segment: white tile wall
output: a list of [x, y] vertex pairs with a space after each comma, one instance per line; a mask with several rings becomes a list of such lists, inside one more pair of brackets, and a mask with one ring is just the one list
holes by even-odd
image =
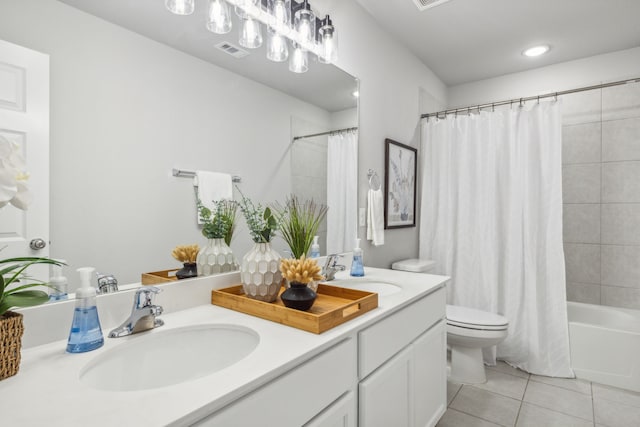
[[601, 161], [601, 140], [602, 124], [598, 122], [581, 124], [564, 126], [562, 132], [563, 147], [562, 148], [562, 164], [587, 163], [596, 163]]
[[563, 199], [564, 203], [563, 230], [567, 276], [567, 300], [640, 309], [640, 82], [599, 90], [563, 96]]
[[640, 160], [640, 118], [631, 118], [628, 119], [608, 121], [602, 123], [602, 161]]
[[563, 235], [565, 243], [581, 243], [600, 244], [600, 222], [601, 204], [565, 204], [563, 208]]

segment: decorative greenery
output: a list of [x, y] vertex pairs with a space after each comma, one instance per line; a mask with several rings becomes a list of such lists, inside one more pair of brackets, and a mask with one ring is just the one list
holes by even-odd
[[[42, 291], [29, 289], [38, 286], [49, 286], [45, 283], [36, 279], [30, 279], [25, 273], [28, 267], [35, 264], [46, 264], [63, 265], [65, 264], [48, 258], [30, 257], [19, 257], [0, 260], [0, 302], [0, 317], [10, 309], [16, 307], [28, 307], [43, 304], [49, 300], [49, 295]], [[9, 289], [11, 285], [21, 283], [28, 280], [33, 283], [24, 283]]]
[[257, 206], [238, 189], [242, 197], [240, 204], [239, 202], [240, 209], [247, 223], [252, 239], [256, 243], [268, 243], [275, 235], [275, 233], [278, 228], [278, 222], [276, 218], [269, 207], [263, 207], [259, 203]]
[[281, 259], [280, 264], [280, 270], [282, 273], [284, 278], [290, 282], [295, 282], [307, 284], [313, 281], [323, 280], [325, 278], [320, 274], [321, 269], [314, 259], [309, 259], [304, 255], [298, 259]]
[[196, 244], [192, 245], [181, 245], [174, 248], [172, 252], [172, 256], [177, 260], [183, 263], [195, 263], [197, 255], [199, 251], [199, 246]]
[[238, 203], [234, 201], [230, 200], [213, 201], [214, 207], [213, 212], [202, 204], [198, 199], [197, 205], [198, 211], [203, 223], [202, 233], [207, 239], [220, 238], [224, 238], [227, 245], [230, 245], [235, 228], [235, 221]]
[[327, 214], [328, 207], [310, 200], [301, 201], [297, 196], [292, 195], [287, 198], [284, 206], [278, 203], [274, 206], [280, 225], [280, 229], [283, 238], [289, 246], [294, 258], [299, 258], [307, 254], [313, 242], [313, 239], [317, 232], [319, 226]]

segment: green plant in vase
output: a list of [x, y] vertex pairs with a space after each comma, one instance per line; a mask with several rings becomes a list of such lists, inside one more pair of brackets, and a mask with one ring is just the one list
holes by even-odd
[[246, 221], [254, 246], [243, 258], [240, 269], [244, 293], [250, 298], [268, 302], [276, 301], [282, 282], [282, 274], [279, 269], [280, 255], [272, 248], [270, 243], [278, 228], [278, 221], [269, 207], [264, 207], [260, 204], [255, 204], [241, 192], [242, 199], [239, 203], [240, 209]]
[[0, 317], [2, 316], [12, 308], [21, 307], [28, 307], [43, 304], [49, 300], [49, 296], [45, 291], [31, 289], [40, 286], [48, 286], [45, 282], [28, 277], [25, 272], [30, 266], [37, 264], [44, 264], [65, 265], [58, 261], [47, 258], [33, 257], [19, 257], [0, 260]]
[[198, 275], [203, 276], [220, 273], [238, 270], [238, 264], [229, 245], [232, 239], [235, 228], [238, 203], [232, 200], [227, 200], [213, 201], [214, 210], [205, 207], [199, 199], [197, 204], [199, 215], [203, 223], [202, 233], [208, 240], [208, 244], [200, 250], [196, 259]]
[[198, 199], [197, 206], [199, 215], [203, 223], [202, 234], [208, 239], [223, 238], [226, 244], [230, 245], [235, 230], [237, 209], [238, 205], [237, 201], [229, 200], [213, 201], [214, 207], [214, 212], [206, 207]]
[[279, 229], [283, 238], [288, 245], [294, 258], [300, 258], [307, 255], [320, 225], [326, 216], [328, 209], [326, 205], [317, 203], [311, 199], [301, 200], [296, 195], [291, 195], [286, 200], [284, 205], [277, 203], [274, 207], [280, 225]]

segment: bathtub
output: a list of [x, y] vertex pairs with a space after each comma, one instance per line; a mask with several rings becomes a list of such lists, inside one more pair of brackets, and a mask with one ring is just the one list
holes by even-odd
[[640, 392], [640, 311], [606, 306], [568, 302], [568, 312], [571, 358], [571, 365], [577, 377], [587, 380], [633, 391]]

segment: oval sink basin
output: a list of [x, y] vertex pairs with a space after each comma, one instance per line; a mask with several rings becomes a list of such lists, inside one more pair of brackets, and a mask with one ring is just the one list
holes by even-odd
[[173, 385], [196, 379], [231, 366], [244, 358], [254, 351], [259, 342], [259, 335], [251, 329], [232, 325], [200, 325], [169, 330], [148, 335], [133, 335], [128, 342], [110, 350], [95, 358], [84, 367], [80, 375], [80, 380], [87, 385], [96, 389], [114, 391], [128, 391], [150, 389]]
[[384, 282], [366, 281], [352, 281], [346, 280], [338, 285], [346, 288], [360, 290], [370, 292], [374, 292], [381, 296], [387, 296], [399, 292], [403, 289], [396, 285], [389, 283]]

